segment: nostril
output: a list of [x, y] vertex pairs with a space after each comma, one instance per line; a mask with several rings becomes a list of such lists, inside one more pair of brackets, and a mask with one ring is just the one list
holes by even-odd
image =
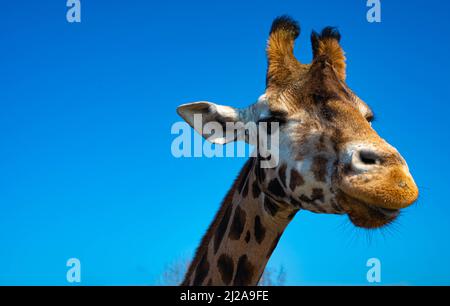
[[358, 152], [360, 161], [364, 164], [367, 165], [377, 165], [381, 164], [381, 159], [378, 154], [374, 153], [376, 152], [365, 150], [363, 150]]

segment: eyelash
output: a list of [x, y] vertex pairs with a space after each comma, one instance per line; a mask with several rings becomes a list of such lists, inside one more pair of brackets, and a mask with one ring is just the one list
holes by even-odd
[[286, 123], [286, 119], [283, 117], [272, 116], [258, 121], [258, 123], [264, 122], [268, 123], [277, 122], [281, 125], [285, 123]]

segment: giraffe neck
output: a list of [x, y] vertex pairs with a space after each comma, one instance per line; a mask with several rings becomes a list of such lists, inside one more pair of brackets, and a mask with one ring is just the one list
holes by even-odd
[[255, 173], [259, 166], [255, 159], [250, 159], [241, 171], [239, 176], [223, 202], [221, 207], [203, 239], [189, 268], [182, 285], [192, 285], [196, 286], [205, 285], [221, 286], [228, 285], [246, 286], [257, 285], [262, 274], [283, 232], [297, 211], [277, 203], [263, 191]]

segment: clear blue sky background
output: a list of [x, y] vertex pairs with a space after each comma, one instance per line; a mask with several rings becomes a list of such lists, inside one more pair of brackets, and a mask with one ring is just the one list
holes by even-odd
[[315, 215], [305, 212], [299, 214], [285, 233], [270, 263], [272, 267], [284, 266], [287, 272], [287, 283], [293, 285], [334, 284], [366, 284], [366, 260], [375, 256], [382, 261], [382, 284], [450, 284], [450, 209], [448, 195], [450, 190], [449, 101], [449, 15], [449, 1], [382, 1], [382, 24], [369, 24], [366, 20], [366, 1], [287, 0], [283, 1], [82, 1], [82, 24], [67, 24], [65, 0], [42, 1], [2, 1], [0, 13], [0, 220], [0, 284], [66, 284], [66, 260], [74, 256], [82, 262], [82, 285], [156, 284], [166, 265], [181, 258], [189, 258], [245, 159], [174, 159], [171, 154], [171, 125], [179, 119], [175, 111], [177, 104], [204, 99], [240, 107], [250, 104], [263, 92], [266, 66], [265, 44], [272, 19], [286, 12], [302, 22], [303, 34], [297, 44], [296, 55], [305, 62], [311, 61], [310, 31], [329, 25], [339, 26], [343, 36], [342, 43], [348, 55], [348, 83], [377, 113], [375, 128], [405, 156], [421, 190], [421, 199], [417, 205], [407, 210], [395, 228], [370, 235], [352, 228], [345, 217]]

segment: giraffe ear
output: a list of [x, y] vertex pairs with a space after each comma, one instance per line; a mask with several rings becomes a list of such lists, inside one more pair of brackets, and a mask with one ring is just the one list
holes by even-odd
[[266, 94], [260, 96], [257, 102], [246, 108], [239, 109], [228, 106], [220, 105], [204, 101], [192, 103], [184, 104], [177, 108], [177, 113], [193, 128], [201, 135], [209, 141], [218, 144], [225, 144], [234, 141], [243, 140], [251, 144], [256, 144], [256, 139], [255, 135], [258, 123], [269, 119], [272, 114], [270, 110]]
[[340, 80], [345, 82], [346, 76], [346, 62], [345, 53], [340, 45], [341, 36], [339, 32], [336, 28], [330, 27], [326, 27], [319, 35], [317, 32], [313, 31], [311, 35], [311, 41], [313, 52], [313, 56], [314, 60], [320, 57], [325, 57], [329, 60], [333, 67], [336, 71]]
[[177, 113], [193, 128], [206, 139], [212, 143], [221, 144], [225, 144], [236, 140], [237, 136], [234, 132], [233, 135], [226, 135], [226, 127], [227, 123], [236, 123], [242, 120], [241, 119], [240, 110], [232, 107], [215, 104], [210, 102], [202, 101], [203, 102], [198, 102], [181, 105], [177, 109]]

